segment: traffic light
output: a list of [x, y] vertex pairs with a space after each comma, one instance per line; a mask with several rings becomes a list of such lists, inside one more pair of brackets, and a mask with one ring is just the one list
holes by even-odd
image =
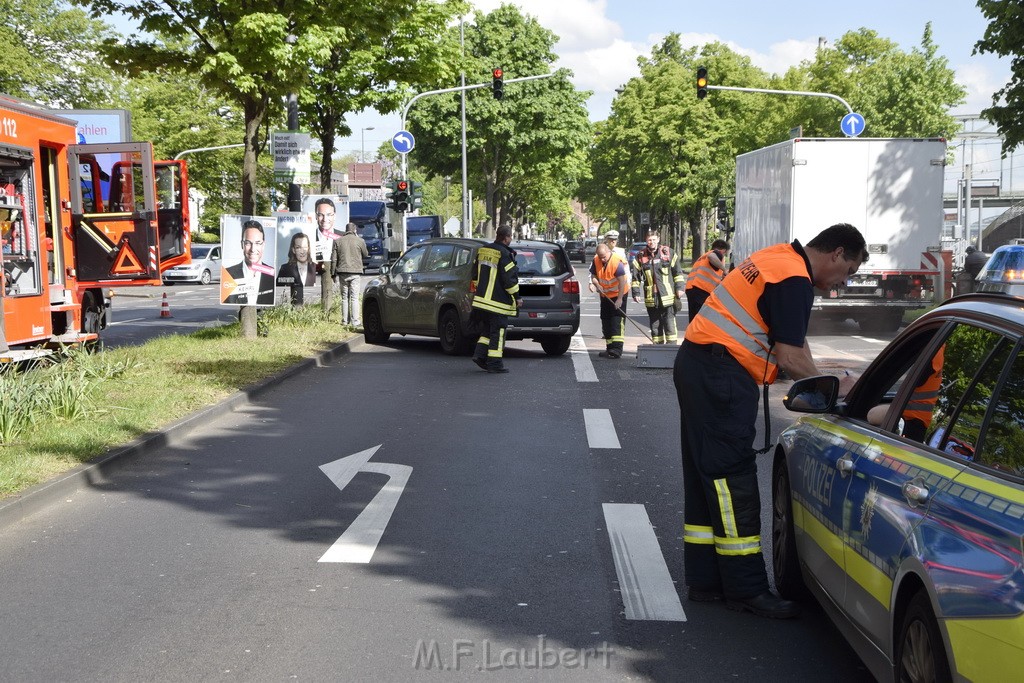
[[707, 94], [707, 87], [708, 83], [707, 74], [707, 69], [704, 67], [699, 67], [697, 70], [696, 87], [697, 85], [697, 95], [698, 99], [704, 99]]
[[411, 189], [410, 200], [411, 210], [416, 210], [422, 207], [423, 195], [422, 190], [423, 184], [415, 181], [410, 181], [410, 191]]
[[503, 87], [503, 69], [499, 67], [492, 70], [492, 92], [495, 99], [499, 100], [503, 99], [504, 94]]
[[390, 188], [386, 196], [386, 208], [393, 210], [397, 210], [395, 195], [396, 195], [398, 181], [390, 181], [389, 188]]
[[719, 198], [717, 204], [717, 217], [719, 221], [727, 221], [728, 217], [727, 200], [724, 198]]
[[395, 189], [393, 193], [394, 205], [394, 210], [401, 213], [410, 211], [410, 197], [409, 192], [410, 186], [409, 181], [402, 179], [395, 182]]

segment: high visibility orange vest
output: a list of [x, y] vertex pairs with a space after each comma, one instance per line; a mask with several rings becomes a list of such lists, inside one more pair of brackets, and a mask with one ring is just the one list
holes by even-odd
[[615, 273], [620, 264], [625, 265], [613, 251], [606, 265], [602, 263], [599, 257], [595, 256], [594, 260], [595, 272], [595, 276], [599, 283], [599, 292], [604, 298], [614, 299], [618, 297], [620, 293], [625, 296], [628, 291], [628, 283], [620, 286], [619, 280]]
[[696, 288], [711, 293], [725, 277], [725, 272], [717, 270], [710, 264], [709, 255], [714, 251], [712, 250], [701, 256], [693, 265], [687, 279], [685, 289], [689, 289]]
[[903, 418], [908, 421], [912, 419], [920, 420], [926, 429], [930, 426], [942, 379], [942, 371], [944, 363], [944, 344], [932, 358], [931, 372], [927, 378], [913, 390], [911, 397], [902, 414]]
[[757, 251], [726, 276], [721, 285], [716, 288], [693, 321], [686, 327], [685, 340], [701, 344], [722, 344], [737, 361], [743, 366], [757, 383], [774, 383], [778, 373], [775, 355], [769, 344], [769, 329], [758, 310], [757, 304], [767, 285], [777, 283], [795, 276], [810, 278], [805, 260], [790, 244], [780, 244]]

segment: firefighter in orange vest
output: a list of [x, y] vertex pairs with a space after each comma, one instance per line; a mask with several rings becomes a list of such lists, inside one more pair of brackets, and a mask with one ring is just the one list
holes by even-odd
[[602, 243], [596, 247], [596, 255], [590, 267], [590, 291], [600, 293], [600, 316], [602, 323], [602, 333], [606, 343], [606, 350], [599, 353], [600, 357], [618, 359], [622, 355], [625, 337], [626, 295], [629, 290], [626, 265], [612, 250], [607, 244]]
[[[753, 446], [761, 387], [774, 383], [780, 368], [796, 379], [819, 375], [805, 339], [816, 286], [827, 291], [853, 275], [868, 256], [862, 234], [850, 224], [839, 224], [822, 231], [804, 247], [797, 241], [758, 250], [728, 274], [689, 325], [674, 364], [673, 378], [680, 407], [684, 488], [684, 561], [690, 601], [724, 600], [730, 608], [772, 618], [792, 618], [800, 613], [797, 604], [770, 593], [761, 546], [761, 527], [756, 458]], [[840, 389], [847, 392], [857, 378], [850, 376], [841, 378]]]
[[730, 245], [726, 241], [719, 239], [713, 242], [710, 250], [695, 261], [687, 278], [685, 292], [688, 308], [688, 318], [691, 323], [704, 303], [725, 276], [724, 261], [730, 249]]
[[677, 255], [668, 247], [664, 245], [659, 246], [660, 238], [656, 231], [649, 230], [646, 237], [646, 248], [635, 257], [631, 265], [633, 273], [631, 290], [634, 301], [639, 302], [642, 294], [649, 318], [652, 340], [655, 344], [676, 343], [678, 338], [675, 316], [675, 301], [683, 296], [684, 277]]

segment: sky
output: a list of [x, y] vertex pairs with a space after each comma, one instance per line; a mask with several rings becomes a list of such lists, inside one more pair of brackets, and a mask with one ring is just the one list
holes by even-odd
[[[785, 4], [758, 0], [719, 0], [715, 2], [694, 2], [690, 0], [518, 0], [513, 3], [561, 38], [554, 48], [559, 57], [555, 66], [571, 69], [577, 88], [594, 92], [587, 105], [593, 121], [607, 118], [616, 89], [638, 74], [637, 56], [646, 56], [670, 31], [680, 33], [684, 48], [720, 40], [767, 72], [781, 74], [804, 59], [812, 59], [821, 37], [830, 45], [847, 32], [866, 27], [895, 42], [906, 52], [919, 45], [927, 22], [932, 23], [933, 41], [968, 93], [966, 103], [954, 109], [953, 114], [975, 115], [991, 103], [991, 95], [1010, 79], [1009, 60], [987, 55], [972, 55], [974, 43], [981, 38], [988, 23], [971, 0], [863, 0], [822, 5], [821, 0], [788, 0]], [[338, 153], [366, 151], [367, 157], [400, 130], [400, 114], [385, 116], [368, 112], [347, 117], [354, 135], [337, 140]], [[980, 139], [964, 145], [964, 155], [957, 154], [957, 164], [969, 163], [973, 146], [974, 177], [1010, 176], [1011, 160], [999, 162], [999, 141]], [[487, 13], [500, 6], [502, 0], [474, 0], [474, 9]], [[991, 125], [983, 121], [967, 125], [968, 131], [993, 132]], [[1013, 182], [1024, 187], [1024, 157]], [[962, 169], [947, 168], [947, 175], [959, 177]]]

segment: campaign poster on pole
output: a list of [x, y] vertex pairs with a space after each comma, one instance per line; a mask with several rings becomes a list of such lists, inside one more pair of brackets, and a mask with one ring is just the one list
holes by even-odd
[[284, 212], [277, 214], [277, 252], [278, 256], [277, 287], [288, 287], [296, 285], [308, 287], [316, 284], [317, 268], [314, 253], [316, 227], [312, 215], [304, 212]]
[[275, 269], [277, 246], [277, 221], [276, 217], [236, 215], [221, 215], [221, 232], [223, 252], [222, 264], [232, 264], [221, 266], [220, 303], [227, 305], [273, 306], [275, 302]]
[[309, 213], [314, 219], [316, 226], [315, 260], [321, 262], [330, 260], [333, 241], [339, 238], [346, 230], [346, 226], [349, 221], [349, 207], [348, 202], [338, 195], [308, 195], [303, 198], [303, 211]]

